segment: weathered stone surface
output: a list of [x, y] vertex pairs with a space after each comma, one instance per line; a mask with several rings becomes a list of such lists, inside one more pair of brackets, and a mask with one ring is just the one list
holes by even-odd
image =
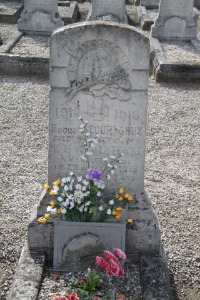
[[[64, 23], [64, 25], [71, 24], [75, 22], [78, 19], [79, 15], [79, 9], [77, 3], [77, 1], [73, 1], [70, 3], [69, 4], [71, 5], [64, 6], [65, 2], [63, 1], [61, 6], [58, 7], [58, 11], [61, 18]], [[67, 2], [66, 3], [67, 5]]]
[[127, 224], [126, 237], [126, 251], [128, 258], [132, 261], [137, 262], [142, 254], [154, 254], [159, 253], [161, 244], [160, 235], [160, 228], [158, 219], [155, 212], [152, 207], [150, 200], [146, 194], [142, 194], [142, 195], [138, 197], [129, 205], [128, 209], [128, 213], [127, 217], [132, 219], [135, 221], [131, 224]]
[[143, 289], [143, 299], [146, 300], [160, 299], [165, 300], [171, 300], [176, 299], [172, 287], [170, 280], [170, 275], [167, 266], [166, 258], [165, 258], [161, 251], [160, 255], [147, 256], [149, 255], [143, 256], [141, 257], [140, 262], [140, 276]]
[[171, 39], [182, 40], [189, 40], [197, 36], [197, 31], [194, 20], [193, 15], [193, 8], [194, 0], [190, 1], [186, 0], [178, 1], [180, 0], [172, 0], [164, 1], [166, 0], [161, 0], [160, 5], [158, 18], [157, 18], [155, 23], [152, 27], [151, 36], [159, 38], [161, 40]]
[[96, 223], [66, 222], [62, 221], [60, 222], [55, 222], [54, 227], [54, 261], [53, 263], [54, 269], [71, 270], [85, 270], [91, 262], [93, 263], [96, 255], [101, 255], [102, 251], [106, 249], [112, 251], [114, 247], [122, 249], [125, 252], [125, 238], [126, 224], [122, 223]]
[[35, 34], [33, 33], [51, 34], [56, 28], [64, 26], [64, 24], [59, 15], [58, 10], [58, 4], [57, 0], [25, 0], [24, 5], [24, 9], [19, 20], [18, 21], [18, 29], [26, 33], [30, 33]]
[[34, 255], [34, 253], [30, 253], [27, 245], [26, 244], [22, 251], [18, 266], [15, 274], [12, 286], [11, 286], [7, 300], [28, 300], [26, 299], [32, 300], [36, 300], [42, 278], [43, 269], [45, 264], [45, 259], [44, 255]]
[[92, 0], [92, 5], [91, 12], [89, 18], [91, 20], [105, 20], [114, 21], [118, 22], [127, 23], [127, 16], [125, 4], [125, 0], [114, 0], [116, 1], [110, 0], [100, 0], [102, 1], [96, 0]]
[[3, 43], [2, 37], [0, 32], [0, 47]]
[[84, 141], [79, 131], [80, 122], [78, 118], [80, 115], [89, 122], [89, 132], [100, 135], [100, 141], [92, 158], [92, 168], [102, 168], [102, 158], [124, 152], [123, 162], [111, 181], [108, 193], [114, 193], [122, 183], [130, 193], [135, 194], [143, 192], [144, 188], [144, 164], [146, 129], [147, 97], [149, 62], [149, 40], [138, 31], [129, 26], [115, 23], [99, 22], [87, 22], [57, 30], [53, 35], [51, 41], [51, 61], [50, 82], [51, 86], [50, 101], [49, 146], [49, 167], [48, 174], [51, 183], [55, 178], [65, 176], [67, 172], [73, 171], [82, 175], [86, 173], [87, 167], [81, 159], [84, 149]]
[[140, 3], [141, 1], [141, 5], [146, 6], [146, 8], [158, 8], [159, 6], [160, 0], [141, 0]]

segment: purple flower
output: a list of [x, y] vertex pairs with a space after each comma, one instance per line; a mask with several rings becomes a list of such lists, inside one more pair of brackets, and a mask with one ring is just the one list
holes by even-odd
[[100, 170], [96, 169], [89, 169], [87, 172], [88, 178], [93, 181], [97, 181], [101, 180], [102, 175]]

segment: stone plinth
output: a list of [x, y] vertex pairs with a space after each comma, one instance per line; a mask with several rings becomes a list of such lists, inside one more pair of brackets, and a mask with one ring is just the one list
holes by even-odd
[[154, 8], [158, 8], [159, 6], [160, 0], [134, 0], [134, 4], [137, 5], [141, 5], [147, 7], [145, 8], [150, 8], [150, 9]]
[[100, 0], [102, 1], [96, 0], [92, 0], [92, 6], [89, 18], [89, 20], [96, 20], [113, 21], [125, 23], [127, 23], [127, 16], [125, 4], [125, 0], [114, 0], [116, 1], [110, 0]]
[[22, 31], [26, 33], [37, 34], [51, 34], [56, 28], [61, 27], [64, 25], [63, 20], [62, 22], [58, 11], [58, 4], [57, 0], [25, 0], [24, 5], [24, 9], [18, 22], [18, 30]]
[[193, 17], [193, 8], [194, 0], [187, 1], [189, 0], [171, 0], [165, 1], [167, 0], [161, 0], [160, 5], [158, 17], [155, 23], [152, 27], [151, 36], [157, 38], [161, 40], [190, 40], [197, 37], [197, 31]]

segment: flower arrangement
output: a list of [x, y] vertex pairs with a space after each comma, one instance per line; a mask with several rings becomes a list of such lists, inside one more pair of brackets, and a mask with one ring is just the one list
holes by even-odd
[[[120, 187], [118, 191], [112, 199], [104, 199], [103, 191], [105, 188], [105, 179], [110, 180], [111, 177], [115, 172], [121, 162], [121, 158], [123, 157], [123, 153], [107, 158], [103, 158], [102, 162], [103, 166], [103, 170], [90, 168], [90, 156], [93, 155], [93, 151], [98, 143], [99, 137], [98, 135], [92, 136], [90, 132], [87, 129], [88, 121], [84, 122], [82, 117], [79, 117], [81, 123], [79, 131], [80, 131], [84, 138], [84, 155], [81, 155], [81, 159], [87, 164], [87, 174], [84, 176], [77, 176], [71, 171], [68, 176], [61, 179], [58, 179], [52, 183], [52, 188], [47, 184], [43, 185], [46, 190], [50, 189], [49, 194], [52, 197], [48, 206], [47, 207], [47, 213], [42, 217], [37, 220], [41, 223], [44, 223], [50, 220], [59, 218], [63, 220], [81, 222], [88, 222], [92, 221], [97, 222], [104, 222], [108, 217], [113, 217], [117, 220], [122, 219], [122, 211], [126, 206], [127, 202], [134, 200], [131, 194], [125, 193], [124, 187]], [[130, 223], [134, 220], [131, 219], [126, 220]]]
[[112, 299], [111, 295], [106, 295], [102, 293], [103, 287], [105, 292], [108, 288], [107, 282], [113, 277], [117, 278], [121, 278], [124, 274], [124, 270], [120, 262], [125, 260], [126, 256], [124, 252], [118, 248], [114, 248], [113, 253], [109, 251], [104, 251], [103, 254], [104, 257], [97, 256], [95, 262], [95, 268], [92, 269], [88, 268], [87, 272], [84, 278], [79, 279], [75, 278], [70, 282], [66, 290], [62, 292], [60, 296], [54, 295], [54, 300], [110, 300]]

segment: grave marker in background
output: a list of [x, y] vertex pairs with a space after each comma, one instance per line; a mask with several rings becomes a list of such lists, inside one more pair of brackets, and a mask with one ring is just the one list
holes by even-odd
[[194, 20], [193, 15], [193, 8], [194, 0], [181, 0], [183, 1], [177, 0], [161, 0], [160, 4], [158, 17], [155, 22], [155, 23], [152, 27], [151, 36], [163, 40], [167, 39], [169, 40], [173, 39], [180, 40], [189, 40], [197, 37], [197, 31]]
[[24, 9], [19, 20], [18, 21], [18, 30], [22, 31], [26, 33], [39, 34], [39, 33], [44, 34], [51, 34], [55, 29], [64, 25], [63, 20], [62, 22], [58, 11], [58, 1], [56, 0], [25, 0], [24, 5]]
[[126, 11], [125, 0], [114, 0], [116, 1], [110, 0], [100, 0], [102, 1], [96, 0], [92, 0], [92, 6], [89, 18], [91, 20], [99, 20], [114, 21], [123, 23], [127, 23], [127, 15]]

